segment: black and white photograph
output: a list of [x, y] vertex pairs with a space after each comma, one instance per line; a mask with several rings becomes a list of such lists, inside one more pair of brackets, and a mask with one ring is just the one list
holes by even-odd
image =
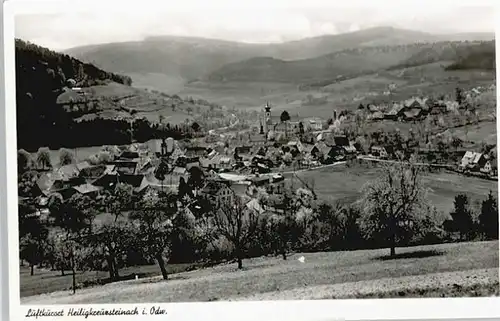
[[56, 12], [16, 14], [14, 20], [17, 180], [18, 258], [10, 258], [18, 269], [20, 305], [49, 305], [311, 300], [499, 297], [498, 189], [495, 7], [483, 5], [426, 5], [376, 1], [366, 6], [308, 6], [306, 1], [296, 1], [294, 6], [256, 6], [175, 10], [160, 4], [113, 11], [118, 3]]

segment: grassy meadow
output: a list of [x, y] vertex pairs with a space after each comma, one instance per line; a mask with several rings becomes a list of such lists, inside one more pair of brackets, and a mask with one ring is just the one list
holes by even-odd
[[[404, 297], [424, 296], [430, 294], [437, 297], [447, 294], [465, 296], [473, 296], [479, 294], [491, 295], [498, 294], [498, 241], [491, 242], [460, 243], [402, 248], [396, 248], [397, 257], [393, 259], [387, 259], [388, 249], [294, 254], [285, 261], [279, 258], [263, 257], [243, 260], [243, 270], [237, 270], [236, 264], [225, 264], [198, 270], [173, 274], [169, 280], [165, 281], [158, 277], [127, 281], [79, 290], [75, 295], [70, 295], [68, 290], [42, 295], [22, 297], [22, 304], [38, 303], [67, 304], [161, 302], [211, 301], [220, 300], [321, 299], [363, 297], [385, 297], [389, 296]], [[21, 274], [21, 287], [26, 289], [30, 283], [30, 278], [39, 280], [37, 288], [44, 288], [43, 284], [51, 278], [32, 277]], [[303, 255], [306, 261], [302, 263], [296, 259]], [[152, 271], [153, 267], [143, 267], [144, 270]]]
[[[356, 166], [352, 167], [339, 166], [335, 167], [329, 167], [318, 170], [301, 172], [297, 174], [300, 178], [310, 183], [314, 182], [314, 187], [319, 199], [330, 202], [352, 202], [359, 198], [363, 185], [367, 182], [377, 178], [379, 170], [377, 167]], [[454, 197], [460, 193], [464, 193], [471, 199], [471, 203], [484, 200], [487, 196], [490, 190], [496, 195], [498, 192], [498, 182], [459, 175], [452, 173], [442, 171], [440, 172], [427, 173], [424, 178], [424, 183], [428, 189], [428, 195], [429, 199], [436, 207], [446, 217], [453, 208]]]

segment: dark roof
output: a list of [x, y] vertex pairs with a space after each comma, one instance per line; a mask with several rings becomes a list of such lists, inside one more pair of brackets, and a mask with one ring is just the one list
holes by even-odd
[[188, 151], [206, 151], [207, 149], [206, 147], [200, 146], [187, 146], [186, 149]]
[[202, 192], [207, 193], [215, 193], [221, 189], [221, 188], [228, 187], [230, 183], [224, 180], [208, 180], [202, 189]]
[[257, 135], [251, 135], [249, 138], [250, 142], [264, 142], [266, 141], [266, 137], [265, 136], [260, 134], [255, 134]]
[[80, 172], [80, 176], [87, 178], [95, 178], [100, 177], [106, 172], [107, 168], [107, 166], [105, 165], [95, 165], [97, 166], [86, 167], [88, 168], [83, 168]]
[[[276, 124], [277, 123], [281, 123], [281, 113], [278, 115], [271, 115], [271, 119], [272, 123]], [[289, 122], [299, 122], [301, 119], [298, 114], [291, 114], [289, 113], [290, 118]]]
[[346, 135], [345, 137], [344, 135], [342, 136], [334, 136], [334, 139], [335, 145], [340, 146], [349, 146], [349, 144], [350, 144], [348, 139]]
[[77, 192], [78, 191], [73, 188], [64, 188], [66, 189], [58, 190], [57, 193], [59, 193], [65, 200], [71, 198], [71, 196], [72, 196], [77, 193]]
[[281, 176], [273, 176], [271, 180], [271, 183], [277, 183], [285, 180], [284, 176], [280, 175]]
[[131, 160], [139, 158], [139, 154], [136, 152], [129, 151], [125, 151], [121, 153], [119, 157], [121, 159], [127, 159]]
[[234, 149], [237, 150], [238, 153], [242, 153], [249, 152], [252, 148], [252, 146], [239, 146]]
[[103, 187], [107, 188], [112, 187], [118, 182], [118, 175], [108, 174], [106, 174], [93, 181], [92, 185], [96, 186]]
[[134, 175], [121, 174], [118, 178], [119, 182], [122, 183], [128, 184], [134, 187], [135, 188], [140, 186], [144, 177], [143, 175]]

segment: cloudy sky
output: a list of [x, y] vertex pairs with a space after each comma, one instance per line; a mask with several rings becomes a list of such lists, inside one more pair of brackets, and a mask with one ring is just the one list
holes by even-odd
[[[70, 6], [68, 1], [53, 7], [44, 6], [43, 14], [32, 5], [30, 11], [23, 7], [15, 17], [15, 33], [16, 37], [58, 50], [82, 45], [137, 40], [156, 35], [168, 35], [191, 36], [260, 43], [265, 42], [280, 42], [327, 34], [334, 34], [358, 30], [375, 26], [390, 26], [436, 33], [469, 32], [494, 32], [495, 9], [484, 2], [478, 3], [439, 0], [431, 1], [374, 1], [366, 2], [353, 0], [340, 2], [330, 1], [301, 0], [282, 2], [271, 0], [242, 1], [237, 5], [219, 2], [215, 0], [196, 3], [189, 0], [182, 0], [183, 6], [166, 1], [161, 2], [146, 0], [139, 1], [141, 6], [121, 1], [119, 6], [116, 1], [102, 0], [96, 5], [91, 5], [92, 1], [80, 2], [72, 0]], [[346, 2], [357, 5], [346, 6]]]

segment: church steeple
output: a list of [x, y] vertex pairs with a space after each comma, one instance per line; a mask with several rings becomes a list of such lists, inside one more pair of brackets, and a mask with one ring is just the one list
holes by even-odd
[[267, 135], [272, 125], [271, 116], [271, 108], [268, 101], [267, 101], [264, 109], [264, 113], [263, 130], [264, 134]]

